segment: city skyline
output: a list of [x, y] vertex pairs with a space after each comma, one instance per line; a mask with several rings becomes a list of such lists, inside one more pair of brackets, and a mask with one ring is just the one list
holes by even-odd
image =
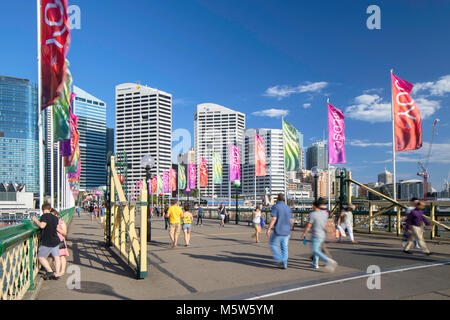
[[[142, 13], [135, 11], [135, 4], [110, 2], [108, 12], [101, 10], [101, 4], [82, 0], [70, 2], [81, 7], [82, 27], [72, 33], [72, 50], [68, 53], [75, 84], [102, 98], [108, 106], [107, 127], [114, 127], [114, 86], [119, 83], [139, 81], [173, 93], [173, 129], [184, 128], [194, 135], [192, 118], [197, 104], [213, 102], [247, 114], [247, 127], [281, 128], [281, 115], [304, 134], [305, 147], [326, 134], [326, 98], [330, 97], [331, 103], [345, 112], [347, 128], [347, 167], [352, 170], [355, 178], [362, 182], [376, 181], [376, 176], [385, 166], [392, 172], [391, 151], [391, 125], [389, 121], [390, 97], [389, 71], [392, 67], [399, 76], [415, 84], [413, 95], [423, 115], [423, 146], [420, 150], [397, 153], [397, 179], [416, 179], [417, 162], [426, 156], [434, 118], [440, 118], [429, 167], [430, 181], [439, 191], [448, 175], [450, 159], [450, 138], [448, 134], [448, 84], [450, 80], [446, 55], [449, 43], [437, 43], [425, 35], [432, 33], [439, 37], [445, 37], [444, 26], [450, 25], [444, 14], [450, 5], [441, 3], [421, 4], [380, 2], [383, 24], [382, 30], [368, 30], [365, 25], [367, 4], [344, 1], [345, 5], [327, 2], [328, 10], [323, 11], [320, 4], [280, 3], [269, 1], [262, 4], [253, 0], [245, 4], [233, 1], [228, 5], [203, 1], [192, 3], [149, 3], [141, 0]], [[2, 74], [36, 80], [35, 16], [32, 10], [24, 10], [21, 4], [7, 3], [3, 12], [19, 12], [24, 18], [24, 22], [13, 37], [7, 33], [8, 28], [1, 29], [2, 36], [10, 41], [10, 49], [0, 53], [0, 60], [13, 62], [3, 65]], [[399, 33], [403, 42], [415, 48], [405, 55], [403, 50], [383, 50], [379, 48], [395, 47]], [[5, 26], [13, 24], [18, 14], [4, 15], [2, 21]], [[139, 41], [144, 35], [140, 30], [145, 30], [154, 41], [146, 42]], [[118, 29], [114, 22], [123, 15], [125, 23]], [[175, 19], [182, 28], [175, 28], [168, 22]], [[119, 38], [126, 45], [122, 48], [116, 45]], [[160, 12], [157, 16], [152, 17], [151, 12]]]

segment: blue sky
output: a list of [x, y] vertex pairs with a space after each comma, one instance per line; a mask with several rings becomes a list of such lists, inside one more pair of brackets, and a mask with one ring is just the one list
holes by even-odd
[[[434, 187], [440, 190], [450, 168], [449, 104], [450, 100], [450, 44], [448, 40], [450, 3], [443, 1], [332, 1], [218, 0], [98, 1], [74, 0], [68, 2], [81, 7], [81, 30], [73, 30], [71, 47], [68, 56], [75, 85], [103, 100], [108, 104], [107, 126], [114, 127], [114, 89], [117, 84], [136, 81], [174, 94], [173, 129], [185, 128], [193, 132], [193, 115], [197, 104], [211, 101], [247, 114], [247, 127], [281, 128], [281, 114], [303, 133], [306, 147], [326, 134], [326, 99], [346, 113], [347, 164], [356, 179], [365, 182], [376, 181], [376, 174], [387, 168], [392, 171], [391, 152], [392, 129], [389, 121], [390, 95], [390, 68], [400, 77], [416, 85], [414, 96], [423, 117], [423, 149], [416, 151], [398, 153], [397, 171], [399, 179], [416, 178], [417, 162], [426, 155], [434, 118], [440, 118], [429, 167], [430, 178]], [[36, 51], [36, 1], [4, 2], [0, 14], [0, 35], [2, 42], [0, 53], [0, 74], [37, 80]], [[381, 8], [381, 30], [368, 30], [366, 8], [374, 3]]]

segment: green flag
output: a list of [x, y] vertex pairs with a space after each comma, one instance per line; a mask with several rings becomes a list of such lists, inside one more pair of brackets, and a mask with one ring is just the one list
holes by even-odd
[[77, 173], [78, 171], [78, 163], [80, 160], [79, 158], [80, 154], [80, 150], [79, 146], [78, 146], [75, 152], [75, 153], [72, 166], [66, 167], [66, 173]]
[[160, 175], [158, 173], [157, 175], [157, 194], [163, 193], [163, 181]]
[[72, 92], [71, 89], [73, 81], [71, 74], [68, 68], [69, 63], [66, 59], [67, 71], [67, 78], [64, 84], [63, 92], [60, 95], [56, 103], [52, 106], [53, 120], [53, 128], [54, 140], [55, 142], [60, 141], [70, 140], [70, 123], [69, 121], [70, 115], [69, 111]]
[[289, 123], [283, 120], [283, 130], [284, 148], [285, 164], [285, 168], [286, 172], [291, 171], [295, 171], [300, 169], [299, 148], [297, 137], [297, 130]]
[[178, 166], [178, 189], [180, 190], [184, 190], [186, 187], [186, 176], [185, 169], [184, 165], [180, 164]]
[[216, 184], [222, 184], [222, 179], [223, 181], [222, 174], [222, 161], [220, 153], [213, 152], [213, 183]]

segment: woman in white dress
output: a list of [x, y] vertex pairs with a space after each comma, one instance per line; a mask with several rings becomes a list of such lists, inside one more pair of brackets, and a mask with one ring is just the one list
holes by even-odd
[[340, 233], [340, 236], [339, 241], [342, 241], [342, 237], [346, 237], [345, 229], [348, 232], [350, 239], [354, 245], [355, 244], [357, 243], [354, 238], [353, 229], [353, 215], [352, 211], [356, 208], [352, 205], [347, 205], [349, 206], [345, 207], [338, 219], [337, 226], [338, 229]]

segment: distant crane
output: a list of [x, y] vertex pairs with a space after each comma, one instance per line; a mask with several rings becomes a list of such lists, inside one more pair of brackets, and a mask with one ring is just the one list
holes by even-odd
[[428, 172], [428, 166], [431, 154], [432, 147], [436, 129], [437, 124], [440, 120], [441, 119], [436, 119], [433, 126], [431, 141], [430, 142], [427, 155], [425, 159], [425, 163], [423, 165], [423, 163], [419, 161], [418, 163], [420, 172], [417, 173], [417, 175], [423, 177], [424, 181], [424, 198], [425, 202], [427, 200], [428, 188], [428, 183], [427, 183], [429, 175]]

